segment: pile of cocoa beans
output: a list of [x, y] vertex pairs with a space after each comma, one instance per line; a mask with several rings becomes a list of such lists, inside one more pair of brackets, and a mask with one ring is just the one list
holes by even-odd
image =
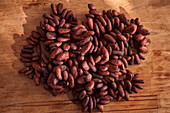
[[138, 89], [144, 89], [140, 84], [144, 83], [144, 80], [139, 80], [138, 78], [139, 74], [135, 74], [127, 69], [128, 65], [136, 64], [140, 64], [141, 60], [145, 60], [144, 53], [148, 52], [147, 46], [151, 43], [147, 36], [151, 33], [141, 25], [139, 18], [129, 20], [125, 14], [121, 14], [115, 10], [110, 10], [101, 12], [97, 11], [94, 5], [88, 3], [89, 13], [85, 15], [87, 19], [83, 21], [78, 20], [71, 10], [64, 8], [64, 4], [60, 3], [57, 5], [51, 4], [52, 14], [44, 14], [43, 16], [45, 20], [40, 22], [40, 26], [37, 26], [37, 30], [31, 32], [31, 35], [27, 39], [28, 44], [23, 46], [20, 56], [21, 56], [20, 61], [23, 62], [25, 67], [18, 71], [20, 73], [24, 73], [29, 78], [34, 80], [36, 85], [43, 83], [44, 88], [48, 90], [55, 96], [61, 93], [65, 93], [71, 90], [73, 95], [73, 102], [82, 106], [82, 111], [87, 111], [92, 112], [92, 110], [96, 108], [101, 111], [105, 111], [103, 105], [110, 103], [113, 99], [120, 100], [122, 99], [129, 100], [129, 94], [133, 93], [138, 93]]

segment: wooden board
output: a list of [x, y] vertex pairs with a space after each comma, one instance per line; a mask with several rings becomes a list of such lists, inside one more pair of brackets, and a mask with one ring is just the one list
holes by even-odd
[[32, 80], [27, 79], [27, 77], [17, 73], [18, 69], [19, 69], [24, 65], [19, 62], [19, 55], [21, 48], [26, 42], [25, 40], [27, 36], [29, 36], [31, 31], [35, 29], [38, 24], [39, 26], [39, 21], [43, 19], [42, 16], [43, 13], [51, 13], [50, 9], [49, 7], [51, 3], [56, 3], [62, 2], [65, 6], [73, 11], [79, 19], [85, 19], [84, 14], [88, 13], [87, 3], [93, 3], [101, 12], [103, 8], [104, 9], [115, 9], [119, 11], [128, 15], [128, 17], [133, 18], [139, 17], [145, 27], [151, 31], [151, 35], [149, 37], [152, 43], [149, 48], [149, 52], [146, 56], [146, 60], [139, 65], [131, 66], [129, 67], [133, 72], [142, 74], [140, 75], [146, 82], [144, 85], [144, 90], [140, 91], [136, 94], [131, 95], [130, 101], [110, 102], [112, 103], [105, 106], [105, 113], [109, 112], [122, 113], [144, 113], [142, 112], [151, 113], [166, 113], [170, 112], [170, 43], [170, 4], [169, 0], [63, 0], [65, 1], [59, 0], [0, 0], [0, 70], [0, 113], [59, 113], [63, 112], [70, 113], [80, 113], [82, 108], [72, 103], [69, 99], [71, 95], [64, 94], [54, 97], [47, 91], [43, 89], [42, 84], [38, 87], [35, 86]]

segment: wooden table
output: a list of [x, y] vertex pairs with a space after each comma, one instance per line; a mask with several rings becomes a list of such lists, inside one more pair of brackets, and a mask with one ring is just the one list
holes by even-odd
[[51, 3], [56, 3], [63, 2], [66, 8], [72, 9], [79, 19], [85, 19], [84, 14], [88, 13], [87, 3], [93, 3], [101, 12], [103, 8], [104, 9], [115, 9], [123, 13], [127, 14], [129, 18], [134, 18], [139, 17], [145, 27], [151, 31], [151, 35], [149, 37], [152, 43], [149, 48], [149, 52], [146, 56], [146, 60], [141, 62], [141, 64], [128, 67], [135, 73], [140, 73], [141, 77], [147, 82], [144, 85], [144, 90], [140, 90], [138, 94], [132, 94], [130, 101], [126, 101], [114, 102], [105, 106], [105, 112], [124, 113], [144, 113], [142, 112], [151, 113], [166, 113], [170, 112], [170, 51], [170, 4], [169, 0], [90, 0], [44, 0], [0, 0], [0, 70], [0, 113], [59, 113], [63, 112], [72, 113], [81, 113], [81, 108], [73, 103], [69, 100], [70, 95], [64, 94], [53, 97], [48, 91], [44, 90], [42, 85], [36, 87], [32, 80], [29, 79], [25, 76], [16, 72], [24, 65], [19, 61], [19, 55], [21, 48], [26, 42], [25, 40], [27, 36], [29, 36], [31, 31], [35, 29], [39, 22], [42, 18], [42, 13], [51, 13], [50, 9], [49, 7]]

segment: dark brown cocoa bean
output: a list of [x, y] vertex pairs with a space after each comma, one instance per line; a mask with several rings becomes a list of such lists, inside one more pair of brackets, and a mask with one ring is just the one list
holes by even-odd
[[47, 45], [45, 46], [49, 45], [55, 41], [53, 40], [47, 40], [44, 42], [44, 45]]
[[91, 17], [89, 18], [93, 18], [96, 17], [92, 14], [85, 14], [86, 18]]
[[60, 54], [56, 57], [56, 60], [60, 60], [59, 61], [63, 60], [67, 60], [69, 57], [69, 52], [65, 52]]
[[[57, 50], [52, 51], [52, 52], [49, 58], [52, 59], [53, 59], [58, 55], [64, 51], [60, 48], [55, 49]], [[60, 54], [60, 56], [59, 59], [61, 56]]]
[[114, 65], [119, 66], [122, 64], [120, 60], [111, 60], [108, 62]]
[[34, 31], [31, 32], [33, 37], [37, 39], [41, 38], [40, 37], [40, 34], [38, 32]]
[[70, 21], [70, 20], [73, 16], [73, 12], [70, 10], [69, 10], [66, 15], [65, 17], [66, 21]]
[[118, 91], [120, 96], [123, 97], [125, 96], [125, 93], [123, 88], [122, 85], [118, 84]]
[[22, 49], [21, 52], [24, 53], [32, 53], [35, 52], [31, 49]]
[[74, 65], [71, 69], [71, 73], [75, 80], [78, 76], [77, 67], [75, 66]]
[[78, 43], [79, 45], [83, 45], [90, 41], [90, 37], [86, 37], [88, 38], [85, 38], [79, 42]]
[[70, 40], [70, 38], [63, 37], [59, 37], [56, 39], [60, 42], [66, 42]]
[[77, 50], [77, 45], [75, 43], [71, 43], [70, 45], [71, 49], [76, 50]]
[[124, 52], [120, 51], [114, 51], [116, 50], [112, 51], [113, 56], [114, 55], [123, 56], [124, 54]]
[[92, 96], [89, 96], [89, 112], [92, 112], [94, 102], [93, 104], [93, 101]]
[[29, 44], [28, 45], [24, 45], [23, 48], [26, 49], [31, 49], [35, 46]]
[[97, 24], [101, 32], [101, 33], [105, 33], [105, 29], [103, 25], [102, 26], [101, 22], [99, 22], [96, 18], [95, 21]]
[[55, 47], [56, 47], [56, 50], [58, 46], [59, 48], [62, 44], [62, 42], [53, 42], [55, 43], [51, 43], [49, 46], [51, 49]]
[[61, 16], [61, 18], [65, 18], [66, 15], [68, 11], [68, 9], [63, 9]]
[[150, 31], [146, 29], [141, 29], [143, 30], [139, 30], [138, 33], [144, 35], [149, 35], [150, 33]]
[[112, 29], [112, 24], [110, 20], [107, 15], [104, 15], [104, 19], [106, 20], [107, 24], [106, 29], [108, 30], [106, 31], [111, 31]]
[[81, 35], [82, 33], [87, 31], [87, 29], [85, 28], [81, 28], [77, 29], [75, 32], [74, 30], [74, 35]]
[[55, 4], [51, 4], [51, 8], [54, 14], [57, 15], [57, 10]]
[[92, 65], [95, 65], [95, 62], [93, 57], [92, 56], [91, 54], [89, 57], [89, 59]]
[[87, 22], [89, 26], [90, 29], [93, 30], [93, 19], [89, 17], [88, 19], [87, 17]]
[[23, 73], [28, 76], [29, 74], [33, 73], [33, 69], [31, 67], [31, 69], [25, 72]]
[[91, 90], [94, 88], [95, 82], [93, 81], [91, 81], [85, 86], [86, 90], [90, 91]]
[[122, 58], [122, 61], [126, 69], [128, 67], [128, 63], [126, 59], [124, 58]]
[[82, 68], [85, 70], [89, 70], [90, 68], [86, 61], [83, 61], [82, 64]]
[[72, 30], [64, 28], [63, 28], [59, 28], [58, 31], [60, 34], [68, 33]]
[[139, 41], [144, 39], [144, 36], [141, 34], [136, 34], [138, 35], [134, 35], [136, 36], [134, 37], [136, 41]]
[[126, 79], [130, 81], [131, 81], [134, 76], [134, 74], [129, 70], [127, 70]]
[[77, 60], [75, 59], [73, 59], [73, 62], [76, 67], [80, 66], [79, 65]]
[[103, 86], [100, 90], [101, 91], [106, 91], [108, 88], [108, 86], [107, 85]]
[[110, 74], [110, 72], [108, 71], [103, 71], [99, 70], [97, 71], [99, 75], [101, 75], [106, 76]]
[[89, 37], [95, 34], [95, 32], [93, 31], [85, 31], [87, 32], [83, 33], [83, 37]]
[[96, 33], [97, 37], [100, 37], [100, 33], [99, 28], [97, 24], [98, 23], [94, 23], [94, 30]]
[[135, 53], [134, 58], [135, 56], [134, 60], [135, 58], [135, 63], [138, 64], [140, 64], [140, 59], [137, 53], [136, 55]]
[[60, 80], [62, 80], [61, 69], [60, 67], [56, 67], [55, 71], [56, 73], [56, 77]]
[[80, 51], [81, 55], [85, 55], [90, 49], [92, 45], [92, 42], [90, 41], [84, 45], [81, 49]]
[[97, 78], [93, 78], [93, 80], [96, 84], [96, 82], [101, 83], [103, 81], [101, 79]]
[[143, 60], [145, 60], [145, 57], [143, 53], [138, 53], [138, 56]]
[[98, 89], [103, 87], [104, 84], [102, 83], [97, 83], [96, 85], [96, 89], [97, 87]]
[[106, 26], [107, 24], [105, 20], [102, 16], [98, 16], [97, 19], [101, 22], [103, 26]]
[[134, 86], [132, 86], [132, 90], [134, 93], [138, 93], [138, 91], [136, 87]]
[[84, 56], [80, 55], [82, 56], [78, 56], [78, 61], [83, 61], [84, 60]]
[[146, 81], [142, 80], [133, 80], [133, 83], [144, 83]]
[[85, 98], [86, 94], [86, 90], [82, 90], [79, 95], [79, 99], [81, 100]]
[[55, 22], [53, 20], [49, 20], [49, 24], [54, 27], [56, 26]]
[[51, 17], [51, 16], [47, 14], [43, 14], [43, 17], [47, 19], [53, 19], [53, 17]]
[[66, 23], [65, 25], [64, 23], [64, 28], [71, 28], [71, 23]]
[[102, 112], [104, 111], [104, 109], [103, 105], [98, 104], [96, 105], [98, 109]]
[[124, 97], [126, 101], [129, 101], [129, 97], [130, 99], [129, 94], [125, 89], [125, 97]]
[[109, 93], [114, 99], [118, 96], [114, 93], [113, 89], [109, 88]]
[[134, 86], [139, 89], [143, 89], [144, 88], [136, 83], [133, 83]]
[[57, 10], [58, 14], [62, 15], [61, 14], [64, 8], [64, 5], [61, 3], [60, 2], [57, 6]]
[[32, 54], [28, 53], [21, 53], [20, 56], [26, 58], [32, 58]]
[[57, 26], [60, 24], [58, 16], [55, 16], [53, 20]]
[[49, 31], [55, 31], [55, 28], [49, 25], [50, 24], [45, 24], [45, 28]]
[[142, 45], [139, 49], [139, 51], [143, 53], [147, 53], [148, 51], [147, 47], [143, 46]]
[[70, 29], [64, 28], [60, 28], [63, 27], [65, 24], [65, 19], [62, 19], [59, 24], [59, 27], [58, 32], [62, 34], [66, 32], [67, 33], [71, 31]]
[[120, 25], [120, 21], [118, 17], [115, 17], [114, 20], [114, 25], [115, 27], [119, 27]]
[[91, 10], [96, 10], [96, 7], [92, 4], [88, 4], [88, 8]]
[[108, 69], [108, 67], [106, 66], [101, 65], [97, 67], [99, 70], [103, 71], [107, 71]]
[[70, 45], [66, 43], [65, 42], [62, 46], [63, 50], [68, 51], [70, 49]]
[[124, 80], [124, 82], [126, 86], [126, 87], [129, 91], [132, 87], [132, 85], [130, 81], [128, 80]]
[[130, 25], [130, 21], [129, 23], [127, 16], [124, 14], [119, 14], [118, 16], [121, 22], [122, 22], [127, 25]]
[[78, 84], [85, 84], [86, 83], [85, 78], [86, 77], [82, 76], [78, 78], [77, 81]]
[[112, 89], [115, 90], [117, 89], [117, 84], [114, 82], [112, 82], [109, 84]]
[[68, 72], [66, 70], [62, 72], [63, 78], [66, 82], [68, 79]]
[[98, 40], [96, 36], [94, 36], [94, 43], [97, 47], [99, 44]]
[[31, 67], [32, 65], [33, 64], [28, 62], [23, 64], [25, 65], [23, 66], [27, 67]]
[[33, 58], [32, 56], [32, 61], [39, 61], [40, 59], [40, 57], [38, 56], [34, 56]]
[[74, 87], [74, 79], [72, 75], [70, 73], [69, 75], [69, 80], [68, 78], [69, 83], [69, 87], [72, 88]]
[[89, 67], [90, 67], [93, 72], [97, 72], [97, 68], [93, 65], [92, 64], [91, 62], [88, 62]]
[[41, 57], [43, 61], [47, 64], [49, 63], [48, 56], [47, 58], [46, 54], [42, 54]]
[[[124, 24], [122, 23], [120, 23], [119, 30], [121, 32], [125, 31], [124, 30]], [[130, 30], [126, 28], [127, 31]], [[137, 25], [136, 28], [137, 30]], [[113, 25], [112, 24], [112, 26], [113, 26]], [[133, 30], [133, 32], [134, 32], [134, 31]], [[135, 32], [136, 32], [136, 31], [135, 30]]]
[[102, 13], [96, 10], [90, 10], [89, 13], [97, 16], [101, 16], [102, 14]]
[[92, 96], [93, 102], [93, 109], [96, 108], [96, 103], [97, 105], [96, 101], [96, 97], [94, 96]]
[[86, 107], [88, 105], [89, 101], [89, 96], [86, 96], [83, 100], [81, 104], [82, 107]]
[[132, 55], [130, 60], [129, 63], [131, 65], [135, 64], [134, 63], [134, 55]]
[[109, 76], [104, 76], [104, 79], [108, 82], [114, 82], [115, 80], [113, 77]]
[[125, 31], [125, 32], [133, 35], [133, 33], [134, 35], [137, 30], [137, 25], [133, 24], [132, 24], [126, 28]]
[[126, 37], [120, 34], [117, 34], [117, 38], [120, 40], [125, 42], [127, 40]]
[[39, 43], [39, 40], [35, 38], [32, 36], [31, 36], [27, 38], [31, 39], [31, 42], [32, 40], [35, 44]]
[[85, 78], [86, 82], [90, 82], [92, 80], [92, 76], [93, 75], [89, 74], [88, 75], [87, 74]]
[[113, 36], [112, 38], [112, 36], [108, 34], [104, 34], [104, 37], [103, 38], [107, 41], [113, 43], [117, 42], [116, 41], [114, 38]]
[[25, 67], [21, 69], [17, 72], [20, 73], [24, 73], [29, 70], [31, 69], [29, 67]]
[[107, 12], [106, 13], [110, 20], [112, 18], [112, 14], [111, 10], [107, 10]]

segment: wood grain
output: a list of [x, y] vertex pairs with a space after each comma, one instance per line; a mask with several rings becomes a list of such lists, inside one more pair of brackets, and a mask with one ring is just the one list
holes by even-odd
[[84, 14], [88, 13], [87, 3], [93, 3], [101, 12], [103, 8], [104, 9], [115, 9], [121, 12], [126, 14], [130, 18], [134, 18], [139, 17], [145, 27], [151, 31], [151, 35], [149, 37], [152, 43], [149, 48], [149, 52], [146, 56], [146, 60], [141, 62], [141, 64], [139, 65], [130, 66], [129, 69], [136, 73], [140, 73], [140, 77], [145, 79], [146, 83], [144, 85], [144, 90], [140, 91], [139, 90], [139, 94], [132, 94], [130, 101], [110, 102], [112, 103], [105, 106], [105, 113], [109, 113], [113, 112], [118, 113], [144, 113], [142, 112], [151, 113], [166, 113], [170, 112], [170, 4], [169, 0], [90, 0], [92, 1], [86, 0], [0, 0], [0, 70], [0, 113], [59, 113], [63, 112], [70, 113], [80, 113], [81, 108], [71, 102], [71, 94], [65, 94], [56, 96], [58, 97], [53, 97], [48, 91], [44, 90], [42, 84], [38, 87], [35, 86], [32, 80], [27, 79], [27, 77], [23, 75], [17, 73], [18, 69], [19, 69], [24, 65], [19, 62], [19, 54], [22, 46], [26, 43], [25, 39], [29, 36], [31, 31], [35, 29], [38, 24], [39, 26], [39, 21], [43, 19], [42, 16], [43, 13], [51, 13], [49, 6], [52, 2], [56, 4], [60, 2], [64, 3], [65, 7], [71, 9], [76, 15], [81, 20], [85, 19]]

